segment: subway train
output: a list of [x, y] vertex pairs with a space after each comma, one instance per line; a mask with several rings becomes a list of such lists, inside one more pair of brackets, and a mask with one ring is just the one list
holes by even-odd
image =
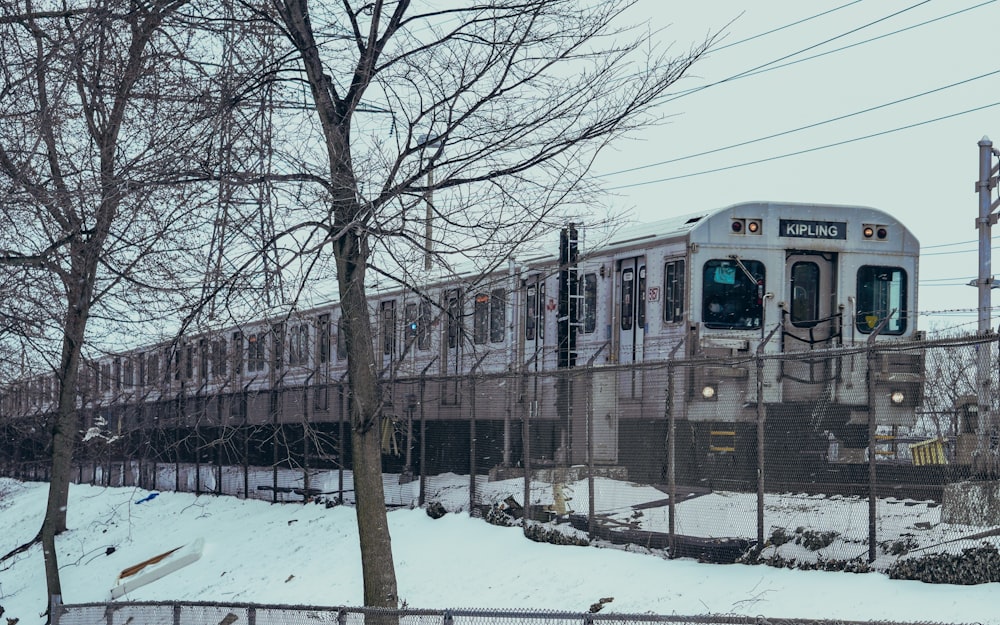
[[[663, 481], [671, 464], [681, 481], [755, 480], [761, 436], [770, 479], [805, 480], [825, 466], [863, 462], [871, 425], [912, 427], [923, 393], [924, 363], [916, 321], [919, 242], [903, 223], [879, 209], [852, 206], [755, 202], [634, 226], [590, 248], [582, 244], [577, 224], [562, 228], [558, 253], [513, 261], [501, 271], [428, 280], [420, 291], [387, 289], [369, 293], [373, 347], [381, 371], [387, 471], [497, 473], [523, 468], [583, 466], [650, 482]], [[80, 380], [80, 405], [86, 424], [143, 441], [132, 446], [180, 461], [280, 463], [302, 466], [349, 466], [349, 393], [339, 307], [333, 303], [100, 358], [87, 364]], [[0, 400], [3, 424], [44, 415], [54, 407], [55, 378], [45, 375], [6, 386]]]

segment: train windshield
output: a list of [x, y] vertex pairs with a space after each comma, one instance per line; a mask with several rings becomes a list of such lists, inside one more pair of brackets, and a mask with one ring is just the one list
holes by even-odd
[[863, 266], [858, 270], [857, 287], [857, 302], [856, 325], [860, 332], [871, 333], [888, 315], [889, 319], [880, 334], [899, 335], [906, 331], [906, 273], [902, 268], [881, 266]]
[[762, 300], [764, 289], [765, 272], [763, 263], [751, 260], [713, 259], [704, 264], [703, 279], [702, 320], [707, 328], [750, 329], [760, 328], [762, 313]]

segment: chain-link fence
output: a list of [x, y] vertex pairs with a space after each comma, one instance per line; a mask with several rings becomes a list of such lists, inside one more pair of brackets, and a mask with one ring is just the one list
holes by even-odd
[[[668, 361], [624, 366], [580, 366], [549, 372], [526, 370], [505, 374], [400, 378], [385, 382], [381, 429], [386, 502], [395, 506], [425, 505], [432, 514], [467, 509], [496, 523], [520, 524], [555, 541], [630, 543], [709, 561], [763, 561], [780, 566], [856, 570], [895, 570], [900, 576], [934, 577], [934, 573], [901, 571], [901, 557], [994, 557], [1000, 517], [996, 478], [998, 465], [997, 336], [770, 353], [737, 340]], [[87, 416], [101, 434], [80, 444], [74, 476], [80, 482], [231, 495], [277, 501], [351, 502], [350, 394], [345, 383], [311, 376], [315, 385], [100, 407]], [[4, 472], [28, 480], [47, 478], [45, 416], [5, 422]]]
[[319, 622], [341, 625], [506, 625], [514, 623], [532, 625], [587, 625], [594, 623], [625, 625], [645, 623], [671, 623], [683, 625], [905, 625], [897, 622], [794, 619], [774, 619], [733, 615], [680, 616], [676, 615], [578, 613], [551, 611], [388, 609], [241, 604], [224, 604], [189, 602], [168, 602], [160, 603], [131, 602], [125, 603], [61, 605], [53, 609], [53, 625], [117, 625], [129, 623], [141, 623], [146, 625], [312, 625]]

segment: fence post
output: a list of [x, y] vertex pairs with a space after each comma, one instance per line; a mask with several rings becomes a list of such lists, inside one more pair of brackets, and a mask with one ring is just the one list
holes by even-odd
[[[310, 453], [310, 437], [311, 433], [310, 420], [310, 414], [312, 406], [310, 402], [310, 383], [316, 372], [315, 369], [311, 371], [303, 384], [302, 394], [303, 409], [302, 407], [303, 419], [302, 433], [303, 439], [303, 457], [302, 461], [303, 477], [303, 505], [311, 500], [310, 491], [311, 486], [309, 457]], [[315, 387], [313, 390], [313, 396], [316, 392]]]
[[764, 453], [765, 425], [766, 412], [763, 394], [764, 390], [763, 382], [764, 370], [764, 351], [766, 345], [781, 326], [779, 322], [758, 345], [756, 349], [756, 410], [757, 424], [756, 433], [757, 443], [757, 542], [756, 549], [758, 554], [763, 548], [765, 543], [764, 538], [764, 467], [765, 457]]
[[419, 387], [420, 432], [419, 459], [419, 489], [418, 502], [421, 507], [425, 505], [426, 485], [426, 431], [425, 408], [425, 376], [426, 370], [421, 375]]
[[868, 336], [866, 345], [867, 377], [868, 433], [869, 504], [868, 561], [873, 563], [876, 558], [876, 524], [877, 516], [876, 493], [876, 436], [877, 422], [874, 405], [875, 395], [875, 374], [873, 365], [877, 363], [876, 338], [896, 311], [895, 309], [883, 318]]
[[666, 368], [665, 410], [668, 421], [668, 462], [667, 467], [668, 489], [668, 552], [669, 558], [677, 558], [676, 545], [675, 511], [676, 493], [676, 447], [675, 443], [676, 431], [676, 416], [673, 409], [674, 393], [673, 389], [674, 365], [675, 355], [684, 342], [683, 337], [674, 347], [668, 357]]
[[534, 391], [529, 399], [525, 402], [522, 432], [522, 463], [524, 468], [523, 485], [523, 531], [528, 532], [528, 522], [531, 516], [530, 483], [531, 479], [530, 442], [530, 429], [532, 413], [537, 406], [538, 384], [537, 372], [532, 376]]
[[469, 454], [469, 512], [470, 516], [474, 516], [476, 500], [476, 483], [477, 465], [476, 456], [477, 452], [476, 447], [476, 394], [475, 367], [473, 367], [469, 376], [469, 387], [471, 399], [470, 413]]
[[[419, 392], [420, 426], [420, 437], [419, 460], [420, 465], [419, 474], [420, 479], [419, 486], [418, 504], [422, 507], [425, 503], [426, 485], [426, 439], [425, 398], [426, 376], [428, 371], [437, 359], [437, 356], [428, 363], [420, 373]], [[440, 413], [440, 403], [439, 405], [439, 415]]]

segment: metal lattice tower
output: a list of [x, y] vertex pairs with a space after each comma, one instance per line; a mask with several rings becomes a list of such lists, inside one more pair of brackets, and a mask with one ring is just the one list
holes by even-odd
[[[203, 287], [203, 295], [210, 297], [209, 316], [215, 316], [215, 293], [222, 288], [230, 271], [233, 253], [240, 255], [253, 252], [260, 255], [257, 269], [235, 277], [234, 287], [260, 292], [260, 300], [267, 308], [283, 302], [283, 283], [275, 240], [275, 198], [273, 185], [268, 175], [272, 172], [275, 90], [274, 81], [264, 81], [254, 93], [245, 91], [245, 77], [273, 65], [277, 34], [269, 22], [256, 20], [244, 23], [243, 28], [226, 28], [223, 37], [223, 48], [217, 83], [213, 88], [218, 99], [217, 139], [214, 144], [218, 166], [217, 204]], [[235, 23], [235, 9], [231, 0], [226, 0], [221, 6], [226, 23]]]

